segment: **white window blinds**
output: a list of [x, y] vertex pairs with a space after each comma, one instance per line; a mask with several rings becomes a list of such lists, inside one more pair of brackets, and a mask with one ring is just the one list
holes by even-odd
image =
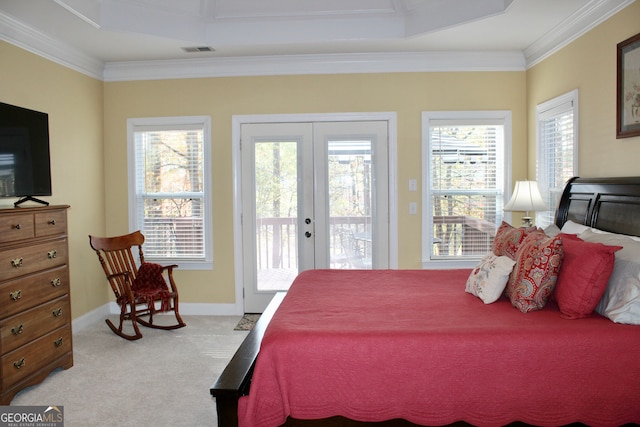
[[428, 128], [429, 171], [428, 184], [428, 196], [430, 203], [430, 220], [427, 224], [430, 229], [431, 241], [427, 243], [430, 260], [476, 258], [481, 257], [491, 249], [495, 230], [501, 221], [504, 194], [505, 154], [505, 130], [504, 119], [469, 119], [444, 119], [430, 120]]
[[577, 99], [578, 95], [577, 90], [537, 106], [538, 127], [537, 146], [537, 163], [536, 178], [542, 196], [550, 210], [536, 213], [536, 226], [545, 227], [554, 222], [555, 214], [566, 181], [577, 174]]
[[183, 123], [138, 124], [131, 126], [131, 137], [133, 141], [134, 159], [134, 197], [129, 199], [134, 201], [133, 228], [140, 229], [145, 236], [144, 252], [147, 260], [174, 260], [181, 263], [185, 261], [204, 262], [210, 260], [210, 243], [207, 238], [210, 221], [206, 221], [208, 204], [205, 190], [208, 182], [205, 158], [205, 123], [191, 123], [187, 120]]

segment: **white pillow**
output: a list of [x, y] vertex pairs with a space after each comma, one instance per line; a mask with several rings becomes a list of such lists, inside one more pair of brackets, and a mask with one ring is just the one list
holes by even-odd
[[591, 231], [598, 234], [610, 234], [622, 236], [635, 241], [639, 241], [640, 243], [640, 237], [636, 236], [631, 236], [619, 234], [614, 233], [602, 230], [595, 228], [590, 228]]
[[[640, 242], [640, 237], [636, 236], [629, 236], [610, 232], [595, 228], [591, 228], [587, 226], [580, 224], [574, 222], [568, 219], [563, 226], [561, 230], [563, 233], [570, 234], [574, 234], [578, 235], [582, 233], [586, 230], [590, 230], [594, 233], [601, 234], [610, 234], [622, 236], [632, 240]], [[547, 235], [552, 236], [548, 232]]]
[[486, 304], [494, 303], [500, 297], [503, 292], [516, 261], [506, 256], [497, 256], [490, 251], [481, 259], [479, 263], [472, 271], [466, 283], [466, 292], [478, 297]]
[[543, 232], [548, 236], [550, 237], [554, 237], [560, 233], [562, 231], [554, 224], [550, 224], [550, 225], [545, 228], [544, 228]]
[[614, 268], [603, 296], [595, 310], [602, 315], [607, 317], [614, 322], [640, 325], [640, 242], [633, 240], [628, 236], [611, 233], [598, 233], [591, 230], [586, 230], [578, 236], [587, 242], [597, 242], [609, 245], [623, 246], [623, 248], [615, 253], [615, 261]]
[[567, 220], [561, 229], [562, 232], [568, 234], [575, 234], [577, 235], [585, 231], [590, 229], [589, 227], [581, 224], [576, 223], [570, 220]]

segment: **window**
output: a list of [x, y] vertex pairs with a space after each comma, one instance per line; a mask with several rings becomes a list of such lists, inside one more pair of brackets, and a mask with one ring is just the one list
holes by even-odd
[[510, 178], [511, 112], [506, 111], [484, 112], [423, 112], [423, 262], [430, 267], [464, 267], [476, 265], [478, 259], [491, 250], [494, 234], [503, 218], [504, 190]]
[[178, 263], [182, 269], [203, 269], [212, 267], [211, 199], [209, 190], [211, 161], [210, 154], [210, 117], [169, 117], [163, 118], [128, 119], [129, 171], [129, 217], [131, 230], [141, 230], [145, 237], [144, 249], [146, 261], [169, 262]]
[[538, 105], [536, 109], [537, 119], [537, 159], [536, 178], [542, 196], [550, 210], [543, 212], [536, 212], [536, 224], [540, 227], [546, 227], [554, 222], [555, 212], [562, 194], [566, 181], [577, 174], [578, 114], [578, 90], [571, 92]]

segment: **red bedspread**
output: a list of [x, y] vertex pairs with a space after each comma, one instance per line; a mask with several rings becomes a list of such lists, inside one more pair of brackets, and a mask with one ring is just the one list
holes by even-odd
[[504, 298], [489, 306], [463, 290], [470, 270], [427, 270], [359, 271], [313, 270], [299, 275], [267, 328], [256, 364], [249, 396], [241, 398], [239, 404], [239, 425], [247, 427], [279, 426], [290, 416], [300, 419], [317, 419], [340, 415], [354, 420], [375, 421], [402, 418], [422, 425], [440, 425], [462, 420], [475, 425], [503, 425], [516, 420], [542, 426], [581, 422], [593, 425], [619, 425], [630, 422], [640, 423], [640, 327], [616, 324], [598, 315], [578, 320], [563, 320], [552, 303], [542, 310], [525, 314], [518, 311]]

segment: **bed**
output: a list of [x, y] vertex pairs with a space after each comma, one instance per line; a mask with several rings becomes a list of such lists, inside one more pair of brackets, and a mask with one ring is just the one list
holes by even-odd
[[[342, 425], [444, 425], [461, 422], [476, 425], [504, 425], [514, 422], [548, 426], [575, 423], [608, 426], [640, 422], [640, 326], [618, 323], [594, 311], [575, 316], [550, 295], [544, 306], [523, 314], [510, 299], [503, 296], [488, 304], [464, 289], [472, 269], [454, 270], [315, 270], [301, 273], [286, 295], [278, 294], [209, 392], [216, 398], [219, 426]], [[570, 226], [582, 227], [580, 236], [596, 239], [631, 239], [621, 235], [640, 236], [640, 178], [573, 179], [566, 185], [556, 216], [557, 232]], [[566, 258], [565, 262], [580, 266], [580, 260]], [[567, 248], [572, 238], [563, 233]], [[610, 253], [621, 253], [624, 249], [612, 249]]]

